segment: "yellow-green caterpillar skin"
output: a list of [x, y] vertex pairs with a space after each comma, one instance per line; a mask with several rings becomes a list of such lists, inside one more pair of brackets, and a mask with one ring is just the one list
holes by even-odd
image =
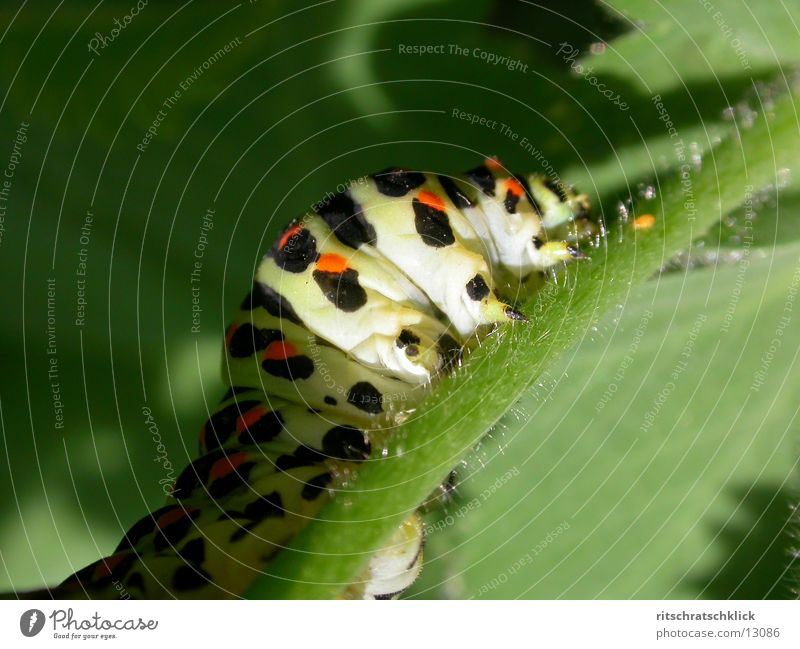
[[[113, 553], [73, 575], [51, 593], [57, 596], [117, 597], [122, 587], [132, 598], [240, 597], [257, 576], [269, 571], [269, 562], [371, 455], [370, 434], [393, 425], [429, 391], [435, 377], [456, 363], [466, 342], [499, 323], [525, 318], [499, 295], [529, 290], [531, 277], [580, 255], [575, 247], [553, 237], [574, 219], [587, 220], [587, 198], [537, 175], [517, 176], [507, 173], [495, 159], [484, 164], [456, 178], [393, 168], [373, 175], [324, 202], [286, 228], [259, 264], [252, 289], [226, 334], [223, 375], [230, 389], [200, 433], [201, 457], [186, 468], [176, 482], [167, 505], [136, 522]], [[420, 570], [423, 538], [416, 515], [403, 524], [343, 597], [392, 598], [412, 583]]]

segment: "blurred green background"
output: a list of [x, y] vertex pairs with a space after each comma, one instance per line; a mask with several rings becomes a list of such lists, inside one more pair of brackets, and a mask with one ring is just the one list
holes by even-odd
[[[22, 589], [53, 583], [112, 549], [127, 526], [163, 501], [163, 482], [196, 455], [196, 432], [223, 390], [218, 370], [222, 332], [249, 285], [255, 263], [281, 225], [342, 183], [391, 164], [452, 173], [495, 153], [510, 167], [536, 171], [541, 163], [519, 143], [526, 137], [558, 171], [608, 208], [676, 164], [676, 137], [689, 155], [703, 156], [728, 132], [770, 106], [754, 101], [797, 65], [800, 2], [614, 0], [607, 2], [432, 1], [428, 0], [216, 3], [151, 1], [134, 16], [127, 2], [4, 4], [0, 10], [0, 168], [13, 165], [0, 244], [3, 281], [0, 478], [0, 587]], [[798, 287], [800, 195], [791, 188], [777, 200], [761, 197], [699, 240], [692, 254], [636, 293], [560, 361], [461, 468], [456, 498], [445, 511], [428, 515], [427, 567], [409, 597], [756, 597], [788, 597], [798, 427], [796, 390], [800, 333], [796, 323], [777, 334], [788, 296]], [[454, 108], [497, 121], [495, 129], [453, 118]], [[776, 334], [783, 341], [761, 377], [756, 376]], [[59, 383], [64, 427], [57, 426], [52, 383]], [[406, 45], [441, 45], [440, 53], [404, 54]], [[671, 138], [653, 97], [658, 95], [677, 131]], [[481, 52], [519, 62], [512, 70], [481, 57]], [[675, 383], [655, 416], [653, 396]], [[79, 290], [85, 290], [85, 320], [77, 326]], [[623, 111], [599, 91], [599, 83], [626, 105]], [[81, 240], [87, 211], [94, 217], [88, 239]], [[213, 229], [201, 229], [208, 209], [213, 209]], [[159, 432], [145, 419], [149, 407]], [[202, 311], [193, 323], [193, 299]], [[47, 375], [55, 357], [58, 377]]]

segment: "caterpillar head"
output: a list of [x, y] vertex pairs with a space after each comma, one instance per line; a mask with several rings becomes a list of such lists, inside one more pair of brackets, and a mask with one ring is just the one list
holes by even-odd
[[532, 272], [541, 271], [582, 256], [578, 249], [565, 240], [563, 231], [571, 223], [579, 219], [586, 222], [589, 214], [588, 198], [562, 183], [537, 174], [525, 176], [510, 174], [495, 164], [487, 164], [467, 173], [470, 182], [476, 191], [475, 202], [481, 209], [464, 209], [464, 213], [482, 235], [494, 270], [501, 276], [509, 275], [518, 279], [529, 276]]

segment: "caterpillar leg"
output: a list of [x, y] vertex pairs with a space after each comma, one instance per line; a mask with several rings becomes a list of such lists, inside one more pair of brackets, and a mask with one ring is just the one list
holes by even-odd
[[458, 476], [456, 470], [450, 472], [448, 478], [437, 487], [420, 507], [421, 512], [427, 513], [443, 509], [452, 501], [458, 481]]
[[413, 515], [402, 524], [384, 547], [377, 551], [371, 558], [368, 566], [361, 575], [357, 583], [347, 589], [342, 596], [345, 599], [394, 599], [413, 584], [421, 571], [424, 539], [422, 525], [418, 516]]
[[550, 179], [540, 174], [532, 174], [527, 176], [528, 184], [531, 192], [541, 209], [543, 228], [552, 229], [575, 220], [582, 220], [588, 217], [590, 208], [587, 194], [577, 192], [570, 186], [565, 184], [559, 180]]
[[571, 261], [575, 259], [581, 259], [586, 257], [577, 248], [570, 245], [565, 241], [549, 241], [545, 244], [541, 239], [535, 238], [531, 243], [533, 250], [530, 251], [531, 263], [536, 270], [545, 270]]

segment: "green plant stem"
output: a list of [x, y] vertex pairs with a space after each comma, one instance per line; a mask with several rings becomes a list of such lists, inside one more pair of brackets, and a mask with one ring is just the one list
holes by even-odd
[[463, 369], [443, 379], [409, 422], [397, 428], [387, 440], [387, 456], [360, 468], [356, 481], [338, 494], [275, 560], [245, 594], [251, 598], [334, 598], [363, 570], [371, 554], [385, 543], [397, 526], [417, 508], [561, 351], [589, 333], [597, 321], [614, 304], [623, 303], [631, 288], [651, 277], [674, 253], [691, 245], [706, 229], [756, 193], [778, 185], [784, 169], [794, 171], [800, 156], [800, 126], [798, 122], [798, 98], [787, 95], [775, 101], [768, 118], [761, 117], [753, 126], [734, 135], [705, 156], [700, 169], [686, 165], [657, 186], [657, 197], [637, 205], [637, 214], [650, 213], [657, 218], [650, 230], [635, 230], [631, 223], [612, 225], [604, 244], [593, 253], [591, 262], [579, 262], [526, 305], [531, 323], [501, 328], [468, 358]]

